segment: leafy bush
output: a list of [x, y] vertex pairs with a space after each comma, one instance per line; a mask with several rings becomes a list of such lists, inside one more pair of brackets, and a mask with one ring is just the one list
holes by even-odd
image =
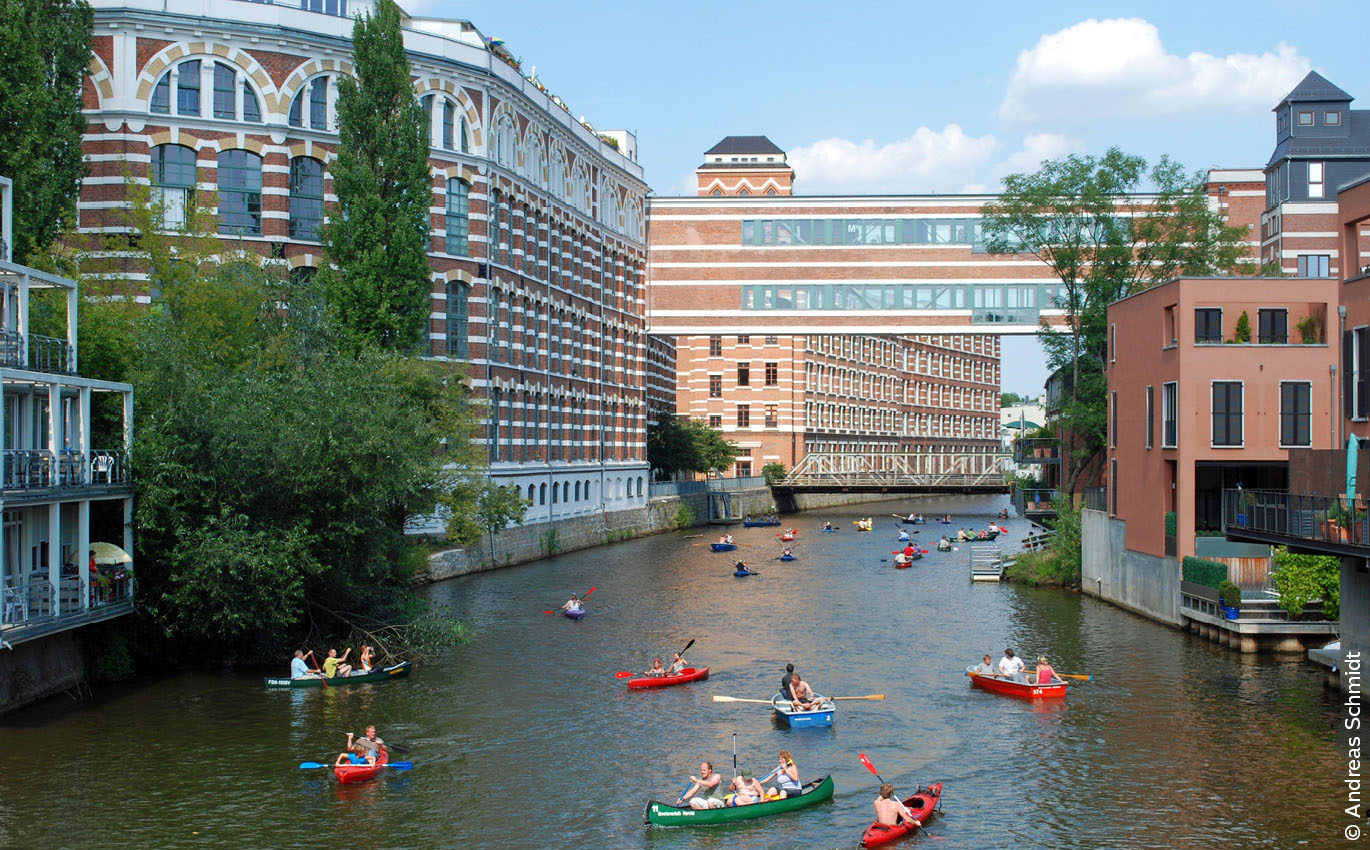
[[1225, 606], [1231, 608], [1236, 608], [1240, 607], [1241, 601], [1241, 590], [1237, 585], [1228, 580], [1224, 579], [1218, 586], [1218, 590]]
[[1068, 495], [1058, 495], [1052, 503], [1056, 516], [1052, 526], [1054, 532], [1049, 552], [1051, 560], [1057, 563], [1056, 573], [1060, 576], [1062, 585], [1078, 586], [1080, 581], [1082, 558], [1081, 513]]
[[1172, 537], [1177, 536], [1177, 517], [1174, 511], [1164, 513], [1164, 535]]
[[1306, 344], [1313, 344], [1322, 342], [1321, 333], [1321, 322], [1318, 316], [1313, 314], [1309, 314], [1299, 321], [1295, 326], [1300, 334], [1302, 342]]
[[1272, 577], [1278, 596], [1280, 605], [1292, 616], [1297, 616], [1310, 601], [1322, 599], [1324, 616], [1332, 620], [1339, 620], [1340, 590], [1340, 563], [1337, 557], [1290, 553], [1285, 547], [1278, 548], [1273, 558], [1275, 570]]
[[691, 527], [695, 524], [697, 517], [697, 513], [688, 502], [682, 502], [679, 506], [674, 516], [671, 521], [673, 528], [680, 529]]
[[1182, 559], [1182, 580], [1215, 589], [1219, 589], [1222, 584], [1228, 580], [1227, 564], [1193, 557], [1187, 556]]
[[781, 482], [785, 477], [787, 473], [787, 469], [784, 464], [777, 462], [773, 462], [762, 465], [761, 472], [768, 486], [773, 486]]

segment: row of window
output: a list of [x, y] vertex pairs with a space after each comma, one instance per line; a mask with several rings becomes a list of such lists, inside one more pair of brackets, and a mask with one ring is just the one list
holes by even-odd
[[[713, 335], [708, 337], [709, 356], [722, 356], [723, 352], [723, 337], [720, 335]], [[736, 340], [737, 345], [741, 346], [746, 345], [751, 345], [751, 335], [737, 335]], [[769, 346], [774, 345], [778, 345], [778, 337], [773, 335], [764, 336], [764, 345]]]
[[[749, 387], [751, 383], [751, 365], [748, 361], [736, 365], [736, 387]], [[764, 386], [776, 386], [778, 382], [778, 362], [764, 362], [763, 373]], [[712, 374], [708, 375], [709, 383], [709, 397], [714, 398], [722, 397], [722, 384], [723, 376], [719, 374]]]
[[763, 285], [741, 286], [741, 308], [748, 310], [934, 310], [955, 309], [1029, 311], [1035, 317], [1035, 311], [1055, 307], [1066, 300], [1065, 288], [1050, 284], [946, 284], [928, 285], [858, 283], [854, 284], [816, 284], [789, 286]]
[[[1288, 310], [1283, 308], [1260, 308], [1257, 314], [1257, 341], [1266, 344], [1288, 344]], [[1223, 327], [1223, 308], [1196, 308], [1195, 313], [1195, 342], [1199, 344], [1220, 344], [1224, 342]]]
[[[1211, 386], [1210, 426], [1210, 444], [1215, 447], [1240, 447], [1244, 445], [1244, 384], [1239, 381], [1212, 381]], [[1285, 447], [1311, 447], [1311, 381], [1282, 381], [1280, 385], [1280, 446]], [[1178, 444], [1178, 383], [1168, 382], [1161, 385], [1161, 448], [1176, 448]], [[1149, 385], [1145, 389], [1144, 446], [1148, 449], [1154, 448], [1154, 387]], [[1117, 390], [1110, 392], [1109, 427], [1110, 447], [1117, 448], [1119, 404]]]
[[741, 221], [741, 245], [977, 245], [982, 242], [981, 221], [977, 218], [927, 218], [839, 219], [765, 219], [745, 220]]
[[[586, 404], [565, 399], [549, 404], [547, 394], [522, 393], [521, 405], [517, 394], [493, 388], [489, 397], [488, 443], [491, 461], [596, 461], [610, 459], [640, 458], [645, 444], [645, 434], [631, 422], [625, 423], [619, 416], [632, 414], [632, 408], [613, 402], [605, 403], [597, 411]], [[632, 449], [624, 444], [624, 438], [633, 439]], [[542, 421], [541, 412], [546, 411], [546, 422]]]
[[[550, 488], [551, 504], [588, 502], [593, 506], [598, 504], [600, 500], [597, 494], [592, 494], [590, 478], [584, 480], [553, 482]], [[645, 480], [642, 476], [632, 476], [625, 478], [617, 478], [605, 481], [605, 499], [635, 498], [643, 496]], [[544, 482], [539, 484], [528, 484], [525, 497], [529, 503], [544, 506], [548, 505], [549, 485]]]
[[[587, 245], [586, 234], [578, 230], [562, 230], [540, 211], [526, 204], [520, 205], [514, 202], [509, 194], [496, 190], [491, 194], [489, 256], [495, 262], [556, 287], [591, 297], [590, 287], [593, 268], [585, 253]], [[623, 299], [630, 297], [641, 301], [643, 284], [638, 278], [636, 269], [623, 254], [615, 255], [605, 247], [601, 257], [600, 293], [605, 305], [625, 309]], [[539, 251], [538, 230], [547, 227], [546, 253]], [[627, 291], [621, 291], [608, 284], [620, 277]], [[612, 304], [610, 299], [617, 297], [617, 304]]]

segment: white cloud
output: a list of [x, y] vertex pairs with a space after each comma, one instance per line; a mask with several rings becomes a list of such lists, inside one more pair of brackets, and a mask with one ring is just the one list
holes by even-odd
[[906, 138], [883, 144], [870, 139], [855, 141], [839, 138], [826, 139], [789, 151], [788, 158], [796, 173], [796, 188], [804, 194], [850, 193], [959, 192], [975, 180], [977, 174], [993, 157], [1000, 144], [992, 134], [976, 137], [968, 135], [955, 123], [940, 131], [921, 126]]
[[1196, 51], [1183, 57], [1166, 52], [1156, 27], [1142, 18], [1101, 20], [1090, 19], [1042, 37], [1033, 48], [1021, 52], [999, 112], [1004, 119], [1027, 122], [1046, 119], [1087, 121], [1103, 116], [1152, 117], [1210, 110], [1222, 112], [1270, 110], [1311, 68], [1311, 62], [1294, 47], [1281, 43], [1271, 53], [1216, 56]]
[[1080, 153], [1083, 148], [1081, 140], [1056, 133], [1035, 133], [1024, 137], [1022, 148], [996, 165], [993, 171], [994, 177], [999, 178], [1011, 173], [1028, 173], [1036, 171], [1044, 160], [1059, 158], [1071, 153]]

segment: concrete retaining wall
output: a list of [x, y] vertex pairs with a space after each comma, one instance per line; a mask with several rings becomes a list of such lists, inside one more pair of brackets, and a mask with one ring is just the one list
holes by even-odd
[[[644, 508], [557, 520], [553, 523], [533, 523], [508, 529], [495, 536], [493, 559], [488, 536], [471, 546], [446, 550], [431, 555], [427, 570], [414, 578], [415, 583], [433, 582], [468, 574], [539, 560], [556, 554], [591, 548], [619, 541], [674, 530], [674, 521], [681, 505], [689, 504], [697, 516], [693, 526], [707, 526], [706, 493], [652, 499]], [[801, 510], [889, 500], [891, 496], [883, 494], [806, 494], [796, 497]], [[772, 512], [775, 504], [770, 488], [730, 491], [738, 513], [756, 515]]]
[[85, 678], [84, 661], [71, 629], [48, 637], [23, 642], [11, 649], [0, 649], [0, 715], [78, 686]]
[[1081, 512], [1082, 524], [1082, 572], [1081, 587], [1084, 592], [1164, 623], [1180, 627], [1185, 624], [1180, 612], [1180, 565], [1176, 559], [1158, 557], [1129, 550], [1125, 547], [1126, 521], [1111, 518], [1104, 512], [1084, 508]]

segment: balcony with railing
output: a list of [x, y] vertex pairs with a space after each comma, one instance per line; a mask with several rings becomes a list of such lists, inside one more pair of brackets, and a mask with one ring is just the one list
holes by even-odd
[[133, 572], [130, 566], [104, 567], [100, 574], [84, 582], [70, 565], [56, 586], [41, 572], [31, 573], [22, 581], [0, 583], [0, 638], [11, 644], [123, 615], [133, 611], [134, 583]]
[[1060, 463], [1060, 451], [1059, 440], [1053, 437], [1045, 438], [1024, 438], [1014, 442], [1013, 457], [1015, 463], [1023, 464], [1038, 463]]
[[1223, 530], [1229, 539], [1289, 546], [1291, 549], [1322, 554], [1370, 557], [1370, 512], [1364, 498], [1358, 497], [1352, 503], [1342, 496], [1305, 495], [1273, 490], [1225, 489], [1222, 495]]
[[130, 465], [128, 453], [120, 450], [93, 450], [90, 455], [72, 450], [65, 450], [55, 453], [45, 450], [6, 449], [3, 453], [3, 466], [0, 477], [6, 500], [48, 497], [54, 492], [91, 488], [119, 488], [131, 485]]

